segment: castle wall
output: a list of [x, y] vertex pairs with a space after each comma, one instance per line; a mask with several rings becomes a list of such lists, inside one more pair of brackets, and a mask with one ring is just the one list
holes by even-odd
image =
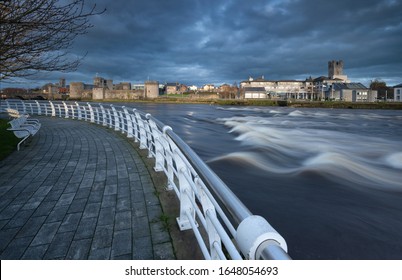
[[159, 83], [156, 81], [146, 81], [145, 84], [145, 97], [148, 98], [155, 98], [159, 97]]

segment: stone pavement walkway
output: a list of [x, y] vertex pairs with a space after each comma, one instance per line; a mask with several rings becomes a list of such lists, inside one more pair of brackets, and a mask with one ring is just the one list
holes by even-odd
[[0, 163], [0, 259], [162, 259], [175, 259], [170, 236], [162, 220], [162, 209], [147, 167], [128, 141], [110, 129], [76, 120], [42, 117], [39, 121], [43, 124], [40, 130], [19, 152], [15, 151]]

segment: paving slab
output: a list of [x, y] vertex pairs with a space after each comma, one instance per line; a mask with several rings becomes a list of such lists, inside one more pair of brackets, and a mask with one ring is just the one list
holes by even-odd
[[169, 234], [160, 217], [163, 212], [148, 168], [128, 139], [111, 129], [82, 121], [67, 119], [44, 117], [38, 117], [42, 125], [39, 132], [17, 151], [0, 162], [0, 259], [175, 259], [176, 257]]

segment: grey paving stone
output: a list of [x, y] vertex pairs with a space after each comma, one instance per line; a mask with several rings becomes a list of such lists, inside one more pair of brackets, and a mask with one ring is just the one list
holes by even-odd
[[31, 242], [33, 238], [34, 237], [24, 237], [22, 238], [16, 238], [11, 241], [6, 248], [0, 255], [0, 259], [5, 260], [17, 260], [21, 259], [27, 248]]
[[165, 242], [167, 243], [163, 243], [157, 244], [153, 246], [154, 258], [156, 260], [172, 260], [176, 259], [172, 245], [170, 242]]
[[58, 232], [62, 233], [65, 232], [71, 232], [71, 231], [75, 232], [76, 228], [77, 229], [81, 219], [82, 215], [81, 211], [77, 213], [71, 213], [66, 215], [58, 230]]
[[21, 259], [30, 260], [42, 260], [49, 246], [49, 244], [45, 244], [45, 245], [36, 246], [32, 247], [33, 246], [28, 247]]
[[19, 228], [12, 228], [8, 229], [2, 229], [0, 232], [0, 251], [3, 251], [14, 238], [19, 230]]
[[65, 206], [58, 206], [60, 207], [55, 206], [48, 216], [46, 220], [46, 222], [51, 222], [62, 221], [64, 218], [69, 208], [69, 206], [67, 205]]
[[70, 205], [68, 210], [67, 213], [70, 213], [83, 212], [87, 204], [87, 198], [82, 198], [80, 199], [74, 199]]
[[97, 217], [92, 217], [90, 218], [83, 218], [81, 219], [78, 227], [75, 234], [74, 239], [75, 240], [83, 239], [92, 238], [95, 231], [95, 229], [97, 221]]
[[1, 211], [0, 216], [0, 220], [10, 219], [10, 218], [14, 217], [23, 206], [22, 204], [11, 204], [6, 208]]
[[154, 259], [152, 243], [151, 238], [150, 236], [144, 236], [146, 237], [141, 237], [135, 238], [135, 240], [132, 253], [133, 255], [132, 259], [139, 260], [147, 260]]
[[137, 153], [124, 138], [117, 135], [112, 130], [78, 121], [54, 118], [41, 118], [42, 128], [22, 153], [18, 153], [0, 162], [0, 259], [170, 259], [172, 251], [162, 225], [157, 218], [160, 213], [160, 206], [147, 169]]
[[105, 208], [101, 208], [98, 219], [98, 225], [114, 225], [115, 214], [116, 210], [114, 207], [109, 207]]
[[93, 239], [91, 250], [99, 249], [103, 248], [107, 248], [112, 246], [113, 234], [114, 230], [112, 226], [111, 225], [108, 225], [104, 226], [100, 226], [96, 227], [95, 233]]
[[47, 218], [47, 216], [39, 216], [35, 217], [31, 217], [25, 224], [18, 233], [16, 237], [18, 238], [23, 237], [31, 236], [35, 236], [36, 234], [39, 230], [44, 222]]
[[110, 257], [111, 251], [111, 247], [107, 247], [109, 248], [103, 248], [91, 250], [89, 253], [89, 255], [88, 259], [91, 260], [107, 260], [111, 259], [111, 255]]
[[37, 234], [36, 235], [31, 244], [31, 246], [35, 246], [39, 245], [48, 244], [52, 241], [61, 223], [62, 222], [55, 222], [51, 223], [47, 223], [43, 224], [41, 228]]
[[103, 208], [108, 207], [115, 207], [117, 202], [117, 195], [113, 194], [111, 195], [104, 195], [102, 201], [101, 207]]
[[98, 216], [100, 209], [101, 203], [99, 202], [95, 202], [97, 203], [89, 203], [87, 204], [83, 213], [83, 218], [85, 218], [98, 217]]
[[9, 228], [20, 227], [24, 226], [24, 225], [32, 215], [34, 211], [35, 210], [29, 209], [31, 210], [23, 210], [19, 211], [12, 219], [11, 218], [5, 227], [4, 227], [5, 229]]
[[91, 243], [91, 239], [82, 239], [80, 240], [73, 240], [70, 247], [66, 257], [66, 259], [77, 260], [83, 260], [88, 259], [89, 252]]
[[112, 258], [123, 255], [127, 254], [131, 254], [132, 250], [132, 234], [130, 229], [127, 229], [119, 231], [114, 231], [112, 249], [111, 254]]
[[73, 240], [74, 232], [70, 231], [70, 232], [57, 233], [54, 238], [52, 243], [50, 244], [46, 253], [44, 257], [44, 259], [64, 259], [67, 255], [68, 251], [70, 248], [72, 240]]

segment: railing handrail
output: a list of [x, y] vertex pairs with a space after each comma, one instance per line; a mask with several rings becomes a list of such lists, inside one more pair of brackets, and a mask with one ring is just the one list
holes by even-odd
[[[231, 258], [262, 259], [291, 259], [287, 253], [287, 244], [281, 235], [262, 217], [253, 215], [249, 210], [230, 189], [206, 164], [171, 128], [152, 116], [139, 110], [122, 106], [102, 104], [58, 101], [36, 101], [6, 100], [0, 104], [0, 108], [13, 108], [26, 113], [50, 116], [69, 117], [97, 123], [126, 133], [128, 138], [134, 138], [136, 142], [140, 142], [140, 148], [148, 149], [149, 155], [155, 158], [155, 171], [164, 171], [168, 179], [168, 183], [175, 191], [180, 202], [180, 215], [177, 219], [181, 230], [192, 229], [206, 258], [226, 258], [221, 248], [223, 242]], [[197, 217], [207, 232], [209, 244], [208, 246], [197, 228]], [[201, 203], [202, 207], [198, 207], [195, 198]]]

